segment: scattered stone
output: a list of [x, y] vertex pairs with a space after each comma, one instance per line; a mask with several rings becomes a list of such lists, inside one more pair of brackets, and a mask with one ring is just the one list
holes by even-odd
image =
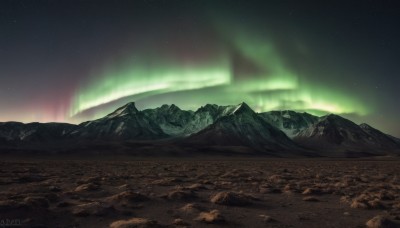
[[133, 219], [125, 220], [119, 220], [114, 222], [110, 224], [110, 228], [150, 228], [161, 227], [156, 221], [143, 218], [131, 218]]
[[112, 206], [98, 202], [91, 202], [93, 203], [88, 203], [75, 206], [72, 211], [72, 215], [73, 214], [80, 217], [84, 217], [92, 215], [98, 216], [102, 216], [110, 213], [114, 211], [114, 209]]
[[182, 211], [188, 214], [191, 213], [195, 213], [200, 211], [204, 209], [199, 205], [194, 203], [190, 203], [188, 204], [187, 204], [181, 208], [179, 209]]
[[195, 190], [208, 189], [203, 185], [198, 183], [194, 183], [196, 184], [193, 184], [187, 187], [185, 187], [185, 189], [192, 190], [197, 191]]
[[286, 193], [297, 193], [299, 192], [297, 188], [296, 190], [296, 186], [293, 184], [288, 184], [283, 188], [283, 192]]
[[382, 202], [382, 201], [377, 198], [372, 198], [369, 196], [365, 194], [363, 194], [353, 199], [350, 205], [351, 208], [368, 209], [382, 209], [386, 207]]
[[270, 216], [266, 215], [259, 215], [265, 223], [269, 223], [276, 222], [278, 221], [274, 219]]
[[244, 206], [249, 205], [252, 203], [250, 199], [252, 199], [250, 197], [242, 193], [228, 192], [219, 192], [211, 198], [211, 202], [217, 204], [225, 205], [230, 206]]
[[218, 210], [213, 210], [209, 212], [201, 212], [199, 215], [195, 220], [197, 221], [201, 221], [207, 223], [220, 223], [225, 222], [225, 220], [223, 216], [222, 216]]
[[269, 181], [273, 182], [271, 183], [281, 184], [285, 182], [285, 178], [284, 180], [283, 176], [279, 175], [273, 175], [269, 177]]
[[259, 187], [259, 192], [263, 194], [270, 193], [278, 193], [276, 194], [282, 193], [282, 190], [278, 188], [272, 187], [274, 186], [266, 185], [262, 185], [260, 186]]
[[89, 184], [83, 184], [79, 186], [75, 189], [75, 192], [92, 191], [100, 190], [98, 189], [100, 188], [99, 185], [91, 183], [87, 183]]
[[365, 203], [357, 200], [353, 200], [353, 201], [350, 206], [352, 208], [367, 209], [370, 207]]
[[183, 219], [178, 218], [174, 220], [173, 224], [177, 226], [187, 226], [191, 225], [183, 220]]
[[107, 199], [107, 200], [111, 202], [128, 203], [133, 203], [142, 202], [150, 200], [148, 197], [140, 193], [138, 193], [131, 191], [125, 191], [118, 194], [112, 196]]
[[340, 199], [340, 201], [341, 203], [350, 204], [352, 203], [352, 200], [350, 196], [342, 196]]
[[366, 226], [369, 228], [399, 228], [400, 226], [400, 224], [395, 222], [388, 218], [383, 216], [376, 216], [368, 221], [367, 220]]
[[394, 209], [400, 209], [400, 202], [393, 204], [392, 207]]
[[196, 195], [193, 191], [175, 190], [170, 192], [165, 196], [167, 199], [176, 200], [190, 200], [198, 197]]
[[377, 196], [379, 200], [394, 200], [396, 198], [394, 194], [391, 192], [386, 191], [382, 191], [380, 192], [375, 196]]
[[385, 207], [385, 205], [380, 201], [382, 200], [376, 199], [368, 201], [368, 208], [371, 209], [384, 209]]
[[307, 188], [301, 193], [304, 195], [311, 195], [320, 194], [322, 193], [321, 190], [313, 188]]
[[127, 190], [131, 189], [131, 186], [128, 184], [123, 184], [125, 185], [121, 185], [116, 188], [122, 190]]

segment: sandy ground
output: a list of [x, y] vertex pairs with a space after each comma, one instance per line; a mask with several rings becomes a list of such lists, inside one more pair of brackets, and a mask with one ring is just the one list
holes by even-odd
[[368, 227], [399, 227], [400, 209], [400, 161], [308, 160], [272, 160], [263, 158], [247, 160], [234, 159], [229, 161], [221, 159], [191, 160], [168, 159], [140, 160], [119, 159], [114, 161], [105, 159], [94, 161], [86, 160], [41, 160], [33, 159], [25, 160], [7, 159], [0, 162], [0, 225], [13, 223], [25, 227], [308, 227], [365, 227], [368, 220]]

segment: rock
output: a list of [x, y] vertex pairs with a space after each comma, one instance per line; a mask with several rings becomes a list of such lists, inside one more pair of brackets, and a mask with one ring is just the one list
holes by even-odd
[[174, 220], [173, 224], [177, 226], [189, 226], [191, 225], [183, 220], [183, 219], [178, 218]]
[[369, 207], [366, 203], [355, 200], [353, 200], [350, 206], [352, 208], [366, 209], [370, 208]]
[[260, 216], [265, 223], [269, 223], [276, 222], [278, 221], [274, 219], [270, 216], [266, 215], [260, 215]]
[[393, 209], [398, 209], [396, 210], [400, 209], [400, 202], [396, 202], [398, 203], [394, 203], [392, 206]]
[[125, 184], [118, 186], [117, 189], [124, 190], [128, 190], [132, 188], [132, 186], [128, 184]]
[[207, 223], [220, 223], [225, 222], [225, 220], [223, 216], [221, 216], [219, 211], [217, 210], [213, 210], [209, 212], [201, 212], [197, 218], [194, 220], [199, 221], [201, 221]]
[[296, 186], [295, 184], [288, 184], [283, 188], [283, 192], [286, 193], [298, 193], [299, 191]]
[[306, 196], [308, 197], [304, 197], [303, 200], [304, 201], [313, 202], [317, 202], [321, 201], [317, 198], [312, 196]]
[[246, 195], [241, 193], [227, 192], [219, 192], [211, 198], [211, 202], [217, 204], [225, 205], [230, 206], [245, 206], [251, 204], [250, 197]]
[[169, 199], [176, 200], [188, 200], [192, 199], [197, 198], [197, 197], [195, 193], [191, 191], [175, 190], [170, 192], [165, 196], [165, 197]]
[[350, 196], [342, 196], [340, 199], [340, 201], [341, 203], [350, 204], [352, 203], [352, 200]]
[[263, 185], [259, 186], [259, 192], [263, 194], [268, 193], [282, 193], [282, 190], [278, 188], [276, 188], [270, 185]]
[[371, 200], [370, 200], [371, 198], [367, 196], [361, 195], [360, 196], [354, 199], [353, 200], [350, 205], [351, 208], [370, 209], [381, 209], [385, 208], [385, 206], [382, 202], [382, 201], [376, 198]]
[[77, 216], [84, 217], [92, 215], [98, 216], [102, 216], [110, 213], [114, 211], [114, 209], [112, 206], [98, 202], [91, 202], [93, 203], [88, 203], [75, 206], [72, 211], [72, 215], [73, 214]]
[[125, 191], [107, 198], [107, 200], [111, 202], [128, 203], [133, 203], [142, 202], [150, 200], [148, 197], [142, 194], [131, 191]]
[[203, 185], [198, 183], [194, 183], [196, 184], [193, 184], [187, 187], [185, 187], [185, 189], [197, 191], [196, 190], [204, 189], [208, 189]]
[[100, 188], [99, 185], [93, 184], [94, 183], [90, 183], [86, 184], [83, 184], [79, 186], [75, 189], [75, 192], [90, 191], [94, 191], [99, 189]]
[[394, 200], [396, 198], [394, 193], [393, 192], [385, 191], [381, 191], [375, 196], [377, 196], [379, 200]]
[[400, 226], [400, 224], [393, 221], [386, 217], [382, 216], [376, 216], [368, 221], [367, 220], [366, 226], [369, 228], [399, 228]]
[[369, 207], [367, 208], [372, 209], [381, 209], [385, 208], [385, 206], [382, 202], [382, 201], [378, 199], [376, 199], [368, 201], [368, 205]]
[[125, 220], [119, 220], [114, 222], [110, 224], [110, 228], [149, 228], [162, 227], [155, 221], [143, 218], [131, 218], [133, 219]]
[[320, 194], [322, 193], [322, 191], [318, 189], [311, 188], [307, 188], [301, 193], [304, 195]]
[[190, 204], [187, 204], [181, 208], [179, 209], [183, 212], [187, 213], [187, 214], [191, 213], [195, 213], [201, 211], [199, 210], [203, 210], [203, 209], [200, 205], [192, 203], [188, 203]]

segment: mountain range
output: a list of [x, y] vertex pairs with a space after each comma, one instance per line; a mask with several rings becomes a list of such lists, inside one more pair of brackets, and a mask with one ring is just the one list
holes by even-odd
[[208, 104], [195, 111], [182, 110], [175, 105], [165, 105], [152, 109], [138, 110], [133, 101], [117, 109], [103, 118], [85, 122], [78, 125], [63, 123], [28, 123], [10, 122], [0, 123], [0, 152], [21, 151], [33, 151], [59, 153], [94, 151], [103, 153], [119, 153], [141, 155], [167, 155], [171, 154], [188, 155], [199, 153], [233, 155], [265, 155], [286, 157], [291, 156], [315, 156], [344, 157], [386, 155], [398, 155], [400, 151], [400, 140], [384, 133], [364, 123], [358, 125], [349, 120], [337, 115], [332, 114], [320, 117], [309, 114], [287, 110], [256, 113], [244, 102], [237, 105], [221, 106], [213, 104]]

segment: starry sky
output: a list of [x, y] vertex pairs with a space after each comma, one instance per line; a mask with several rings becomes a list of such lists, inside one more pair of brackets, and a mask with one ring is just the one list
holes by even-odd
[[319, 115], [333, 113], [341, 115], [357, 123], [365, 122], [387, 133], [400, 137], [400, 106], [398, 101], [400, 93], [400, 71], [399, 67], [400, 39], [400, 6], [394, 1], [329, 1], [183, 0], [147, 0], [125, 1], [119, 0], [101, 1], [5, 0], [0, 2], [0, 121], [43, 122], [65, 122], [78, 123], [85, 120], [101, 117], [127, 102], [135, 101], [139, 109], [152, 108], [165, 104], [175, 104], [184, 109], [194, 110], [208, 103], [224, 105], [246, 102], [257, 112], [289, 109]]

